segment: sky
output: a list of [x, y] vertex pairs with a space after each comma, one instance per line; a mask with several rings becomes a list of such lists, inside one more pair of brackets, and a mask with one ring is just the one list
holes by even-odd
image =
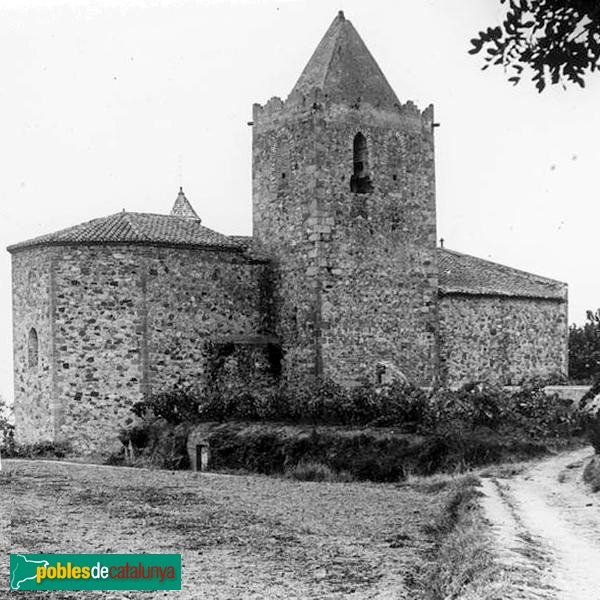
[[286, 97], [333, 18], [341, 8], [363, 38], [402, 102], [412, 100], [422, 108], [433, 102], [436, 113], [436, 159], [438, 236], [445, 238], [444, 246], [569, 283], [570, 322], [584, 322], [586, 310], [600, 308], [600, 280], [596, 269], [600, 157], [600, 74], [590, 78], [585, 89], [556, 86], [539, 95], [526, 80], [514, 88], [500, 69], [481, 70], [482, 57], [468, 55], [469, 41], [481, 29], [498, 23], [503, 10], [499, 0], [409, 0], [199, 1], [106, 0], [102, 1], [2, 0], [0, 7], [0, 377], [0, 396], [12, 399], [12, 346], [10, 258], [6, 245], [123, 210], [168, 214], [181, 185], [206, 226], [228, 234], [251, 234], [251, 119], [253, 102], [265, 103], [271, 96]]

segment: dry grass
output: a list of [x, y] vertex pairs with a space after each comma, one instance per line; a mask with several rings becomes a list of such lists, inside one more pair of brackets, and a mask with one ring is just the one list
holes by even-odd
[[510, 478], [521, 474], [527, 467], [531, 465], [531, 462], [508, 462], [490, 466], [479, 471], [479, 475], [482, 477], [491, 478]]
[[456, 479], [451, 485], [449, 497], [430, 528], [438, 541], [428, 566], [421, 575], [419, 598], [423, 600], [443, 600], [459, 598], [463, 600], [506, 600], [509, 587], [506, 574], [494, 558], [489, 530], [482, 517], [478, 502], [479, 493], [477, 479], [473, 476], [467, 476]]
[[[437, 493], [418, 491], [425, 488], [365, 483], [317, 483], [261, 476], [233, 476], [63, 464], [59, 462], [5, 461], [0, 476], [0, 513], [11, 516], [11, 527], [4, 527], [2, 538], [11, 537], [0, 562], [0, 579], [7, 582], [7, 552], [174, 552], [182, 554], [184, 591], [176, 596], [182, 600], [240, 598], [361, 598], [387, 594], [400, 599], [413, 597], [409, 585], [412, 574], [433, 541], [424, 530], [447, 496], [446, 488]], [[118, 598], [148, 600], [164, 596], [133, 591]], [[78, 598], [77, 592], [43, 596], [50, 598]], [[110, 594], [97, 592], [89, 598], [111, 598]]]

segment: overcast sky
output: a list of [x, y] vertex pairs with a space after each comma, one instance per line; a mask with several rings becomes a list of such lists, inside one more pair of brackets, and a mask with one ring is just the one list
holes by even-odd
[[[438, 234], [448, 247], [570, 283], [570, 321], [584, 321], [586, 309], [600, 307], [597, 244], [600, 156], [600, 74], [584, 90], [556, 88], [540, 95], [527, 83], [512, 88], [500, 70], [481, 71], [481, 58], [468, 55], [469, 40], [481, 28], [497, 23], [502, 13], [499, 0], [292, 1], [288, 2], [110, 1], [1, 0], [0, 7], [0, 241], [2, 246], [122, 210], [168, 213], [181, 183], [206, 226], [231, 234], [251, 234], [251, 112], [252, 104], [276, 95], [285, 98], [338, 10], [343, 9], [367, 44], [402, 102], [411, 99], [422, 107], [434, 102], [439, 127], [436, 132]], [[0, 395], [12, 399], [10, 256], [5, 251], [0, 260]]]

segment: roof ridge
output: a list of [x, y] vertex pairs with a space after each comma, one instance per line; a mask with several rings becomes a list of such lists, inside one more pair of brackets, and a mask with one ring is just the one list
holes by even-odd
[[134, 213], [129, 213], [125, 211], [122, 212], [130, 228], [135, 235], [140, 237], [145, 241], [149, 241], [150, 237], [145, 234], [138, 229], [134, 224], [130, 215]]
[[337, 32], [339, 32], [337, 36], [338, 37], [342, 30], [339, 24], [345, 21], [342, 11], [339, 11], [338, 14], [332, 23], [325, 35], [325, 38], [331, 29], [331, 42], [329, 50], [329, 56], [325, 62], [326, 66], [323, 71], [321, 85], [321, 89], [324, 89], [328, 73], [332, 63], [335, 51], [336, 43], [335, 44], [336, 38], [335, 34], [336, 30], [333, 25], [337, 25]]

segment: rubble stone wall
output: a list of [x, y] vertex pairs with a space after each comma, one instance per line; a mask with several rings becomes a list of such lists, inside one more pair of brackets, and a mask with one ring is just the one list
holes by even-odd
[[[118, 447], [117, 435], [120, 428], [133, 422], [130, 406], [153, 392], [169, 388], [180, 379], [201, 384], [206, 360], [204, 349], [209, 338], [256, 334], [262, 327], [263, 292], [260, 288], [264, 263], [250, 261], [240, 253], [215, 250], [124, 245], [89, 245], [26, 250], [15, 254], [15, 359], [18, 385], [26, 390], [16, 396], [21, 439], [37, 440], [43, 437], [70, 441], [80, 451], [90, 451]], [[35, 372], [26, 368], [25, 334], [32, 325], [38, 328], [40, 343], [40, 364]], [[26, 283], [32, 269], [36, 274], [30, 285]]]
[[[55, 397], [53, 389], [53, 316], [54, 304], [52, 279], [53, 251], [46, 248], [38, 248], [13, 255], [12, 264], [13, 344], [14, 376], [14, 407], [17, 442], [24, 444], [55, 439]], [[30, 333], [33, 328], [37, 337], [37, 364], [30, 364]]]
[[[436, 302], [437, 278], [434, 157], [431, 107], [422, 113], [410, 103], [392, 113], [365, 107], [314, 105], [308, 110], [287, 106], [274, 98], [265, 107], [255, 106], [253, 152], [254, 237], [270, 250], [279, 269], [278, 331], [285, 344], [287, 372], [324, 374], [344, 383], [350, 383], [381, 359], [394, 363], [415, 383], [430, 384], [435, 374], [437, 317]], [[351, 191], [354, 138], [359, 132], [366, 138], [371, 191], [362, 194]]]
[[568, 322], [566, 301], [492, 296], [446, 295], [441, 298], [439, 310], [440, 322], [440, 364], [442, 380], [451, 386], [481, 380], [491, 381], [506, 385], [516, 385], [526, 378], [568, 374]]

